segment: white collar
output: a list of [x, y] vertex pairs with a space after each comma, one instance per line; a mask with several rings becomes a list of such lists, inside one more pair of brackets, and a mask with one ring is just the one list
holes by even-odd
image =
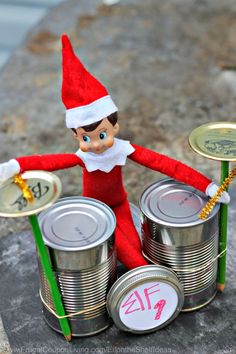
[[117, 165], [124, 166], [126, 162], [127, 156], [134, 152], [135, 150], [129, 141], [124, 140], [115, 138], [113, 146], [104, 152], [100, 154], [96, 154], [91, 152], [84, 152], [79, 149], [76, 153], [77, 156], [81, 158], [85, 165], [86, 169], [90, 172], [97, 170], [100, 170], [104, 172], [109, 172]]

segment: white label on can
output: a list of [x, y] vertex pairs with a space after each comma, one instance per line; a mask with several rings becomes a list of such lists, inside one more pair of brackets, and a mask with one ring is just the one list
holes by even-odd
[[119, 310], [119, 315], [122, 322], [129, 328], [135, 330], [146, 330], [158, 327], [170, 319], [176, 310], [178, 303], [178, 296], [176, 290], [169, 284], [162, 282], [147, 282], [134, 288], [126, 294], [121, 303]]

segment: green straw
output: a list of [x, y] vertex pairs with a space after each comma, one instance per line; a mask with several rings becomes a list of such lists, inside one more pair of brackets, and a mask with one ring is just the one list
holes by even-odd
[[[220, 236], [219, 245], [219, 253], [223, 252], [226, 249], [227, 245], [227, 233], [228, 211], [228, 205], [224, 204], [221, 204], [220, 210], [219, 227]], [[219, 259], [218, 264], [217, 285], [218, 291], [219, 289], [222, 293], [223, 292], [225, 287], [226, 271], [226, 252], [224, 252], [222, 256]], [[229, 171], [229, 162], [227, 161], [222, 161], [221, 164], [221, 182], [222, 184], [226, 177], [228, 177]]]
[[[36, 215], [29, 216], [29, 221], [31, 225], [36, 245], [40, 259], [42, 267], [48, 281], [49, 286], [56, 312], [58, 316], [65, 316], [65, 311], [61, 299], [61, 297], [54, 274], [52, 270], [47, 250], [43, 240], [42, 236], [37, 217]], [[71, 332], [69, 324], [67, 318], [63, 318], [58, 320], [59, 321], [63, 335], [67, 341], [71, 341]]]

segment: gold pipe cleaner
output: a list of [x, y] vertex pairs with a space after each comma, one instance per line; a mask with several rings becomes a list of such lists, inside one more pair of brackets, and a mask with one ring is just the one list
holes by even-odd
[[203, 209], [201, 211], [199, 215], [200, 218], [204, 220], [206, 219], [222, 195], [224, 191], [226, 191], [227, 188], [232, 181], [235, 176], [236, 178], [236, 165], [233, 169], [225, 179], [214, 195], [207, 203]]
[[27, 184], [20, 174], [18, 174], [13, 177], [13, 179], [14, 183], [20, 188], [25, 199], [29, 202], [33, 202], [34, 198], [32, 192]]

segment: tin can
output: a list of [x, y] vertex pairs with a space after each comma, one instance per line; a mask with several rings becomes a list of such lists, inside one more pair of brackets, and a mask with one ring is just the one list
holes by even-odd
[[169, 267], [175, 271], [184, 288], [185, 301], [182, 311], [191, 311], [202, 307], [209, 303], [214, 297], [216, 293], [216, 288], [218, 245], [219, 230], [218, 219], [219, 203], [214, 209], [208, 218], [204, 221], [199, 218], [199, 213], [208, 200], [204, 194], [191, 187], [184, 184], [168, 178], [154, 183], [147, 188], [143, 193], [140, 200], [140, 207], [143, 214], [142, 228], [143, 246], [143, 251], [151, 261]]
[[[52, 268], [55, 274], [58, 284], [65, 310], [68, 315], [80, 311], [84, 313], [68, 318], [70, 323], [73, 336], [87, 336], [95, 334], [107, 328], [112, 322], [106, 310], [106, 297], [110, 288], [117, 278], [116, 271], [116, 256], [114, 244], [114, 232], [116, 224], [115, 216], [113, 212], [108, 206], [103, 203], [91, 198], [79, 197], [70, 197], [61, 199], [51, 207], [39, 215], [39, 221], [45, 243], [49, 252]], [[54, 309], [54, 307], [48, 284], [39, 261], [40, 284], [41, 294], [44, 302]], [[61, 333], [59, 320], [43, 305], [44, 318], [50, 327]]]
[[176, 275], [171, 269], [158, 265], [149, 265], [136, 268], [126, 273], [115, 282], [109, 292], [107, 298], [107, 307], [109, 313], [117, 327], [124, 331], [140, 334], [153, 332], [167, 325], [175, 319], [181, 310], [184, 302], [184, 295], [182, 286]]
[[140, 240], [141, 238], [142, 230], [141, 232], [142, 227], [141, 218], [141, 212], [139, 208], [134, 204], [133, 203], [129, 203], [130, 207], [130, 209], [134, 225], [138, 234], [140, 236]]

